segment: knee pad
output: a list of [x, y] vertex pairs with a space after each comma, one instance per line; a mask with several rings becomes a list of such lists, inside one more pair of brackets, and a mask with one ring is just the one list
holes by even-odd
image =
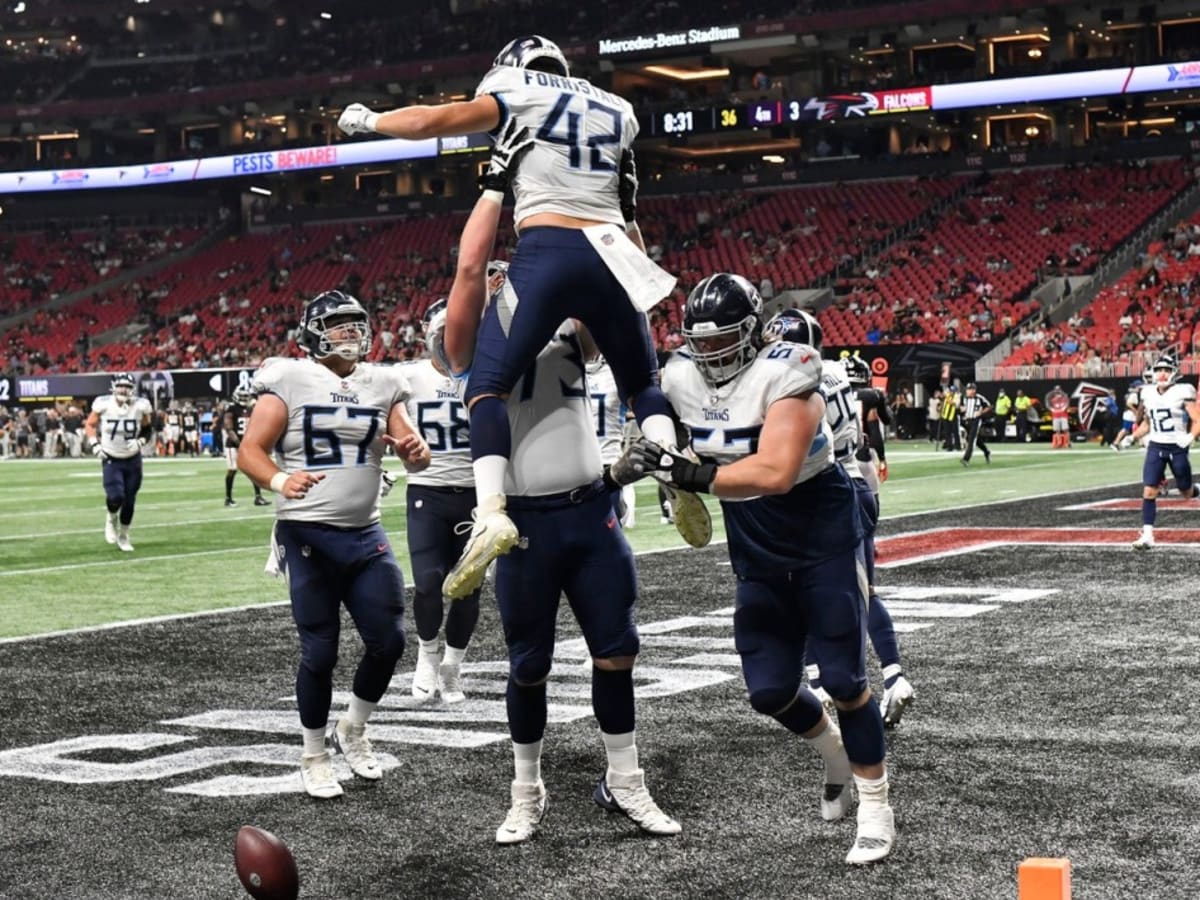
[[302, 640], [301, 667], [316, 675], [331, 675], [336, 667], [338, 656], [338, 643], [336, 638], [332, 639], [317, 638], [312, 636], [303, 636]]
[[795, 701], [800, 682], [787, 685], [777, 685], [758, 688], [750, 692], [749, 697], [750, 705], [756, 712], [768, 716], [775, 717]]
[[840, 667], [830, 667], [822, 664], [821, 671], [821, 682], [822, 686], [830, 696], [836, 700], [847, 702], [854, 700], [859, 697], [868, 685], [868, 680], [865, 674], [858, 676], [851, 672]]
[[552, 661], [549, 654], [530, 654], [511, 660], [510, 665], [510, 677], [519, 686], [526, 687], [533, 686], [543, 683], [550, 674]]
[[373, 639], [367, 646], [368, 653], [387, 660], [394, 664], [402, 657], [407, 641], [405, 630], [398, 625]]

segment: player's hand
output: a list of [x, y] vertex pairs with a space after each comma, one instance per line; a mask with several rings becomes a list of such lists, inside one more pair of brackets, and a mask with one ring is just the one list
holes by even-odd
[[365, 134], [373, 133], [379, 116], [364, 105], [359, 103], [353, 103], [345, 108], [338, 120], [338, 128], [348, 135]]
[[886, 481], [888, 477], [888, 465], [886, 460], [879, 460], [877, 468], [879, 479], [881, 483]]
[[301, 470], [289, 474], [280, 493], [287, 499], [293, 500], [302, 498], [308, 493], [310, 489], [321, 481], [325, 479], [325, 474], [314, 474]]
[[105, 454], [99, 441], [97, 441], [92, 444], [91, 453], [97, 458], [103, 458]]
[[659, 445], [642, 435], [628, 443], [621, 455], [610, 467], [610, 477], [617, 484], [622, 486], [631, 484], [663, 468], [662, 464], [666, 451]]
[[667, 450], [664, 455], [669, 458], [666, 467], [670, 472], [670, 483], [683, 490], [694, 493], [711, 493], [712, 485], [717, 473], [718, 466], [710, 463], [700, 463], [679, 451]]
[[479, 185], [482, 190], [492, 190], [504, 193], [508, 188], [512, 174], [516, 171], [520, 157], [533, 145], [534, 141], [527, 127], [519, 126], [515, 117], [510, 116], [504, 127], [496, 138], [488, 168], [479, 179]]
[[620, 207], [624, 219], [627, 224], [632, 224], [636, 216], [636, 209], [637, 191], [639, 186], [633, 149], [625, 149], [622, 154], [620, 165], [618, 191]]
[[392, 448], [397, 457], [402, 461], [408, 471], [418, 471], [427, 467], [431, 459], [431, 452], [425, 441], [418, 434], [410, 433], [400, 438], [396, 438], [388, 434], [383, 435], [384, 443]]

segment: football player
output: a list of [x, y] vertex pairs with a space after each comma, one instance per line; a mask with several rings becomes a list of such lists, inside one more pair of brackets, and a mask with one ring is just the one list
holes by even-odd
[[342, 795], [325, 743], [341, 624], [340, 608], [344, 603], [364, 643], [348, 708], [330, 733], [334, 748], [341, 752], [355, 775], [372, 781], [383, 775], [364, 726], [388, 686], [406, 643], [403, 622], [403, 577], [380, 521], [379, 503], [383, 450], [390, 445], [410, 472], [428, 467], [431, 452], [414, 428], [404, 406], [411, 389], [400, 370], [363, 363], [371, 345], [368, 314], [354, 297], [332, 290], [308, 302], [303, 313], [298, 341], [311, 358], [268, 360], [252, 379], [257, 399], [240, 448], [239, 467], [251, 480], [278, 493], [273, 546], [287, 582], [301, 649], [296, 688], [303, 742], [301, 773], [306, 793], [321, 800]]
[[[469, 520], [475, 497], [467, 415], [453, 379], [433, 353], [433, 336], [444, 328], [445, 299], [432, 303], [425, 316], [425, 330], [432, 357], [402, 367], [412, 389], [405, 403], [410, 418], [430, 448], [433, 458], [428, 468], [407, 478], [407, 537], [414, 582], [413, 613], [419, 640], [418, 657], [411, 687], [413, 697], [429, 701], [439, 694], [446, 704], [465, 701], [460, 668], [479, 616], [479, 589], [445, 609], [442, 587], [444, 578], [465, 547], [468, 534], [458, 524]], [[445, 625], [445, 650], [441, 648], [443, 620]]]
[[197, 457], [200, 453], [199, 426], [199, 415], [192, 403], [188, 402], [182, 410], [181, 417], [183, 440], [183, 446], [190, 456]]
[[470, 412], [472, 453], [478, 502], [474, 526], [462, 558], [447, 577], [446, 596], [464, 597], [478, 587], [491, 560], [515, 546], [519, 535], [505, 511], [504, 487], [512, 443], [504, 401], [566, 317], [583, 321], [612, 369], [622, 395], [648, 439], [668, 448], [676, 443], [672, 412], [657, 382], [657, 361], [644, 312], [670, 293], [675, 281], [647, 257], [635, 219], [637, 180], [632, 148], [639, 126], [629, 102], [572, 75], [560, 47], [542, 36], [517, 37], [502, 49], [471, 100], [435, 106], [412, 106], [378, 114], [357, 103], [346, 108], [337, 125], [348, 134], [376, 132], [399, 138], [418, 139], [487, 131], [497, 136], [491, 163], [482, 180], [484, 202], [499, 206], [518, 157], [521, 169], [512, 177], [519, 242], [507, 278], [520, 302], [502, 316], [494, 303], [480, 321], [485, 295], [480, 277], [454, 281], [447, 313], [446, 352], [456, 374], [471, 366], [466, 396]]
[[[253, 392], [246, 388], [239, 388], [234, 391], [231, 403], [226, 407], [223, 415], [224, 435], [224, 450], [227, 466], [225, 477], [225, 507], [236, 507], [232, 494], [234, 481], [239, 467], [238, 463], [239, 447], [247, 427], [256, 398]], [[260, 486], [251, 479], [255, 494], [254, 505], [265, 506], [270, 504], [262, 495]]]
[[[596, 434], [601, 446], [601, 458], [604, 465], [611, 466], [621, 456], [627, 412], [611, 370], [602, 356], [588, 361], [586, 366], [589, 397], [592, 403], [596, 427]], [[633, 528], [636, 521], [636, 485], [628, 484], [613, 492], [614, 509], [623, 528]]]
[[173, 456], [182, 451], [181, 439], [182, 435], [182, 421], [181, 412], [173, 403], [165, 412], [165, 423], [162, 436], [164, 455]]
[[109, 395], [100, 396], [94, 401], [85, 425], [85, 432], [92, 445], [92, 453], [101, 460], [107, 512], [104, 531], [106, 543], [116, 544], [122, 552], [134, 551], [129, 535], [136, 499], [142, 480], [142, 448], [153, 438], [152, 407], [147, 399], [134, 396], [134, 379], [125, 372], [112, 377]]
[[1154, 545], [1154, 527], [1156, 520], [1156, 502], [1168, 465], [1174, 475], [1178, 491], [1183, 498], [1195, 498], [1200, 490], [1193, 482], [1189, 456], [1190, 447], [1200, 434], [1200, 409], [1197, 405], [1197, 392], [1195, 386], [1179, 381], [1179, 364], [1173, 352], [1167, 351], [1153, 363], [1150, 382], [1140, 389], [1138, 423], [1132, 433], [1133, 440], [1137, 441], [1148, 435], [1143, 470], [1142, 532], [1132, 545], [1135, 550], [1147, 550]]
[[[722, 501], [730, 558], [737, 579], [734, 632], [751, 706], [807, 740], [820, 753], [825, 765], [822, 817], [831, 821], [846, 815], [852, 802], [851, 780], [858, 790], [857, 837], [845, 860], [852, 865], [876, 861], [890, 854], [896, 833], [889, 799], [883, 722], [878, 704], [872, 702], [865, 666], [866, 600], [861, 518], [853, 484], [834, 456], [834, 444], [821, 391], [822, 367], [819, 353], [809, 345], [781, 341], [763, 344], [762, 300], [754, 286], [741, 276], [722, 273], [706, 277], [691, 293], [684, 308], [683, 333], [688, 352], [676, 354], [664, 368], [663, 387], [692, 436], [699, 463], [682, 454], [649, 447], [649, 455], [669, 462], [672, 481], [687, 490], [713, 493]], [[821, 668], [823, 686], [834, 699], [841, 732], [800, 678], [806, 645]]]

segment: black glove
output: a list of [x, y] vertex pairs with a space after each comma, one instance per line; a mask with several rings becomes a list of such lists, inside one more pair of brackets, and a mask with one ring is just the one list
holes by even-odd
[[664, 455], [670, 458], [670, 482], [680, 489], [693, 493], [711, 493], [712, 484], [716, 477], [718, 465], [709, 463], [698, 463], [676, 451], [664, 451]]
[[612, 465], [609, 470], [610, 479], [617, 485], [630, 484], [659, 470], [665, 453], [662, 447], [642, 436], [630, 442], [621, 455]]
[[507, 123], [497, 136], [488, 167], [478, 180], [481, 190], [494, 190], [503, 193], [509, 188], [511, 174], [515, 173], [520, 156], [532, 146], [534, 142], [527, 127], [519, 127], [515, 117], [510, 116]]
[[621, 212], [626, 224], [632, 224], [635, 220], [638, 183], [635, 160], [632, 149], [625, 149], [622, 154], [619, 171], [619, 178], [618, 193]]

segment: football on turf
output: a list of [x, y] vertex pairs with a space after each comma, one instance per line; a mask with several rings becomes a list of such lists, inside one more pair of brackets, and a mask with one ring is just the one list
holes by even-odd
[[297, 900], [299, 889], [299, 875], [293, 855], [287, 846], [271, 832], [249, 825], [241, 827], [236, 838], [234, 855], [237, 874], [246, 890], [257, 900]]

